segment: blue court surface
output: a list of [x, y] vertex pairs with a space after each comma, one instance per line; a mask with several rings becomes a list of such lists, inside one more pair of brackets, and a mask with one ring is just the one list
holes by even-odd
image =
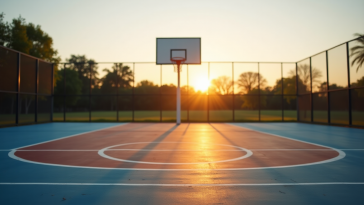
[[[0, 128], [0, 204], [162, 204], [342, 204], [364, 204], [364, 130], [360, 129], [298, 123], [183, 123], [179, 126], [169, 123], [48, 123], [33, 125], [4, 128]], [[240, 157], [239, 152], [245, 153]]]

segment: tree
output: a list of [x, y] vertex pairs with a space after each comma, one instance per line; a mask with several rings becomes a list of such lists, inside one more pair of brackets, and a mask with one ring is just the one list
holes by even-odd
[[55, 63], [54, 69], [55, 77], [54, 84], [58, 78], [57, 70], [58, 70], [57, 66], [60, 61], [57, 50], [53, 48], [53, 39], [46, 33], [42, 30], [40, 25], [35, 25], [32, 23], [26, 23], [25, 19], [21, 17], [12, 20], [10, 24], [3, 21], [4, 17], [4, 13], [0, 13], [0, 45], [25, 53], [30, 55], [44, 60], [51, 63]]
[[[265, 94], [265, 91], [259, 91], [259, 89], [257, 88], [255, 88], [251, 90], [245, 95], [241, 95], [240, 97], [243, 102], [241, 107], [247, 109], [252, 110], [259, 109], [259, 107], [265, 107], [267, 102], [267, 96], [261, 94]], [[258, 97], [258, 96], [260, 92], [260, 97]]]
[[[133, 76], [133, 72], [131, 71], [129, 66], [123, 66], [122, 63], [115, 63], [112, 67], [112, 71], [106, 68], [102, 70], [107, 73], [104, 77], [99, 80], [102, 84], [100, 89], [101, 93], [111, 93], [115, 94], [118, 86], [119, 90], [125, 91], [127, 89], [133, 88], [132, 87], [132, 83], [134, 78]], [[110, 103], [111, 110], [113, 110], [116, 105], [115, 106], [115, 101], [111, 100]]]
[[[137, 110], [159, 110], [159, 109], [161, 105], [159, 98], [159, 96], [153, 95], [145, 95], [141, 96], [135, 96], [134, 107]], [[150, 81], [146, 80], [143, 80], [139, 82], [135, 88], [135, 93], [140, 94], [158, 94], [159, 92], [159, 86]]]
[[211, 81], [211, 85], [209, 88], [210, 95], [211, 94], [222, 94], [220, 95], [232, 94], [233, 87], [232, 85], [232, 81], [230, 77], [226, 76], [219, 76], [218, 78], [214, 79]]
[[350, 49], [351, 51], [350, 57], [352, 57], [354, 58], [352, 62], [351, 61], [351, 66], [354, 66], [356, 62], [357, 64], [358, 62], [358, 66], [356, 70], [357, 73], [359, 69], [364, 63], [364, 35], [362, 34], [357, 33], [353, 35], [360, 37], [355, 41], [357, 41], [362, 45], [359, 45], [355, 46]]
[[71, 55], [71, 58], [67, 59], [66, 60], [68, 64], [70, 69], [73, 70], [77, 71], [79, 79], [82, 81], [82, 93], [85, 94], [89, 92], [90, 84], [90, 76], [91, 78], [91, 88], [96, 88], [98, 85], [98, 80], [99, 82], [98, 75], [98, 70], [97, 72], [98, 67], [96, 62], [92, 59], [87, 59], [85, 55]]
[[266, 88], [265, 87], [267, 83], [266, 79], [260, 74], [255, 72], [246, 72], [241, 74], [240, 75], [238, 81], [237, 79], [237, 84], [240, 89], [242, 94], [246, 94], [253, 90], [254, 89], [258, 89], [258, 88], [260, 84], [260, 89]]
[[354, 83], [353, 82], [352, 87], [364, 87], [364, 75], [363, 77], [357, 80], [358, 81]]
[[102, 70], [107, 73], [101, 80], [102, 83], [101, 88], [102, 91], [106, 91], [114, 87], [118, 87], [124, 89], [128, 89], [132, 88], [132, 83], [134, 80], [133, 72], [131, 70], [129, 66], [123, 66], [122, 63], [114, 63], [113, 67], [112, 65], [112, 71], [106, 68]]
[[135, 92], [139, 94], [154, 94], [159, 93], [159, 86], [154, 84], [152, 81], [144, 80], [143, 80], [138, 83], [137, 84], [135, 88]]
[[[161, 93], [167, 94], [165, 93], [172, 94], [176, 94], [177, 86], [173, 84], [166, 84], [162, 85], [160, 89], [161, 89]], [[181, 94], [182, 92], [182, 86], [181, 88]]]
[[[317, 86], [319, 86], [321, 82], [320, 79], [322, 76], [322, 72], [316, 68], [312, 68], [312, 75], [310, 72], [310, 65], [306, 64], [302, 64], [297, 67], [297, 72], [299, 79], [299, 83], [301, 80], [302, 84], [299, 84], [298, 89], [299, 93], [303, 93], [311, 91], [310, 90], [311, 84], [311, 74], [312, 76], [312, 87]], [[289, 73], [289, 77], [296, 76], [296, 72], [295, 70], [291, 70]]]
[[[82, 82], [78, 77], [78, 73], [74, 70], [72, 70], [68, 68], [60, 70], [61, 75], [60, 76], [56, 83], [56, 86], [54, 90], [54, 94], [57, 95], [70, 94], [67, 98], [66, 102], [66, 106], [72, 106], [76, 104], [80, 97], [78, 95], [82, 94], [81, 93], [82, 87]], [[63, 106], [63, 99], [57, 98], [55, 100], [55, 105], [58, 106]], [[66, 80], [64, 85], [64, 77], [65, 75]]]
[[0, 13], [0, 45], [5, 46], [7, 46], [7, 44], [10, 40], [10, 35], [9, 31], [10, 33], [9, 25], [8, 23], [3, 21], [4, 17], [4, 13]]

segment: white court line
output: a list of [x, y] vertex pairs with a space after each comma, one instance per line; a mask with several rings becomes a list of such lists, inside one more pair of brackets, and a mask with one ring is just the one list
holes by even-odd
[[212, 145], [226, 146], [229, 147], [237, 148], [244, 152], [246, 152], [246, 154], [237, 158], [215, 161], [204, 162], [186, 163], [176, 163], [162, 162], [164, 163], [158, 162], [151, 162], [141, 161], [129, 160], [112, 157], [106, 154], [105, 155], [105, 151], [108, 151], [110, 148], [122, 146], [136, 144], [187, 144], [200, 144], [196, 142], [195, 143], [189, 142], [136, 142], [134, 143], [127, 143], [110, 146], [102, 149], [98, 151], [98, 154], [103, 157], [109, 159], [117, 161], [129, 162], [134, 163], [151, 164], [176, 165], [197, 164], [211, 164], [235, 161], [247, 158], [253, 155], [252, 151], [249, 150], [241, 147], [231, 145], [215, 144]]
[[0, 185], [55, 185], [60, 186], [58, 185], [65, 186], [144, 186], [165, 187], [191, 187], [212, 186], [220, 186], [218, 187], [227, 186], [307, 186], [328, 185], [364, 185], [364, 182], [329, 182], [307, 183], [272, 183], [248, 184], [244, 183], [234, 184], [141, 184], [119, 183], [10, 183], [4, 182], [6, 183], [0, 183]]
[[20, 147], [13, 149], [11, 150], [15, 150], [24, 148], [28, 147], [42, 144], [50, 142], [59, 140], [68, 138], [76, 136], [90, 133], [98, 131], [105, 129], [107, 129], [119, 126], [129, 124], [127, 123], [122, 123], [117, 125], [104, 128], [101, 128], [96, 130], [80, 133], [76, 134], [63, 137], [51, 140], [45, 141], [38, 143], [33, 144]]
[[[147, 152], [154, 151], [170, 151], [168, 152], [176, 151], [174, 152], [184, 151], [188, 152], [189, 151], [198, 152], [213, 151], [232, 152], [240, 152], [243, 150], [167, 150], [149, 149], [109, 149], [106, 151], [149, 151]], [[44, 151], [80, 151], [78, 152], [87, 151], [96, 151], [98, 152], [100, 150], [95, 150], [83, 149], [85, 150], [79, 149], [43, 149], [35, 150], [31, 149], [27, 150], [5, 149], [0, 149], [0, 151], [4, 151], [5, 152], [15, 150], [18, 152], [35, 151], [39, 152]], [[250, 149], [248, 150], [255, 151], [334, 151], [336, 150], [328, 149]], [[339, 149], [337, 150], [350, 151], [364, 151], [364, 149]]]
[[[345, 152], [341, 151], [341, 150], [330, 147], [301, 140], [298, 140], [270, 133], [268, 133], [251, 129], [228, 123], [225, 123], [242, 129], [247, 129], [256, 132], [265, 134], [282, 138], [290, 140], [295, 141], [306, 143], [331, 149], [336, 151], [340, 154], [338, 156], [330, 159], [317, 162], [301, 164], [293, 165], [278, 166], [264, 167], [241, 168], [233, 168], [211, 169], [163, 169], [141, 168], [120, 168], [98, 167], [87, 167], [83, 166], [65, 165], [39, 162], [27, 160], [19, 157], [15, 156], [16, 149], [11, 150], [8, 154], [9, 157], [19, 161], [36, 164], [40, 165], [57, 166], [61, 167], [78, 168], [98, 169], [109, 170], [121, 170], [144, 171], [193, 171], [197, 170], [216, 171], [227, 171], [260, 170], [270, 169], [283, 168], [290, 168], [306, 166], [313, 165], [318, 165], [322, 164], [336, 161], [342, 159], [346, 156]], [[27, 147], [33, 145], [28, 145]], [[106, 129], [108, 128], [103, 128]], [[37, 143], [40, 144], [42, 143]], [[20, 147], [23, 148], [25, 147]]]

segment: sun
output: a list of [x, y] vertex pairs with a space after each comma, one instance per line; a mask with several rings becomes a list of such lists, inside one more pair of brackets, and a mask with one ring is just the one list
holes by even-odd
[[206, 79], [199, 79], [199, 80], [195, 82], [193, 87], [194, 87], [196, 91], [200, 90], [202, 92], [208, 91], [207, 90], [210, 84], [208, 80]]

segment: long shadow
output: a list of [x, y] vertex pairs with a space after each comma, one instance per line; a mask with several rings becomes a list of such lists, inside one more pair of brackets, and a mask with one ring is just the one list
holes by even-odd
[[[187, 131], [189, 127], [190, 123], [189, 123], [179, 139], [176, 141], [175, 141], [176, 143], [172, 149], [173, 150], [172, 152], [176, 150], [179, 144], [183, 139], [184, 138]], [[170, 160], [173, 156], [171, 153], [169, 156], [169, 158]], [[166, 165], [164, 165], [163, 168], [168, 166]]]
[[[272, 179], [273, 179], [277, 182], [295, 182], [294, 180], [287, 176], [281, 173], [280, 170], [272, 169], [266, 169], [261, 171], [269, 175], [271, 175]], [[216, 128], [212, 125], [209, 123], [211, 127], [212, 127], [222, 136], [229, 142], [235, 146], [239, 146], [238, 147], [240, 146], [238, 145], [233, 142], [226, 136]], [[268, 166], [266, 162], [265, 162], [260, 159], [256, 159], [254, 162], [254, 164], [261, 167], [265, 167]], [[285, 179], [288, 181], [282, 180], [284, 181], [278, 181], [278, 179]], [[239, 172], [241, 171], [236, 171]]]
[[229, 142], [233, 145], [239, 147], [239, 146], [232, 141], [226, 136], [216, 128], [210, 123], [208, 124], [217, 132], [222, 136]]
[[160, 144], [155, 142], [161, 142], [171, 133], [179, 126], [175, 125], [173, 127], [161, 135], [156, 139], [153, 142], [153, 143], [148, 144], [142, 148], [140, 149], [146, 149], [151, 151], [140, 151], [134, 154], [127, 159], [129, 159], [135, 161], [140, 161], [147, 155], [157, 146]]
[[[159, 189], [160, 188], [144, 187], [138, 190], [139, 191], [145, 190], [144, 191], [143, 198], [139, 199], [140, 203], [140, 204], [151, 203], [155, 203], [154, 200], [155, 198], [152, 196], [155, 194], [155, 190]], [[182, 135], [177, 139], [173, 141], [177, 143], [170, 149], [172, 150], [176, 150], [179, 144], [179, 142], [183, 141], [183, 139], [188, 129], [190, 124], [188, 124]], [[166, 174], [164, 171], [155, 171], [157, 172], [153, 172], [153, 174], [148, 175], [148, 177], [152, 177], [153, 179], [157, 179]], [[168, 166], [169, 165], [164, 165], [160, 168], [162, 169]], [[169, 156], [169, 158], [170, 160], [173, 156], [171, 153]], [[171, 172], [166, 172], [169, 173]], [[172, 152], [174, 151], [170, 151]], [[168, 162], [168, 159], [167, 160]]]
[[[135, 183], [135, 180], [140, 183], [143, 183], [143, 178], [149, 178], [147, 177], [154, 174], [154, 179], [156, 174], [161, 171], [149, 171], [146, 174], [145, 171], [135, 170], [117, 170], [113, 169], [111, 170], [92, 170], [90, 175], [97, 175], [97, 172], [107, 172], [102, 176], [98, 178], [93, 181], [95, 183]], [[103, 201], [102, 197], [107, 195], [116, 190], [116, 187], [110, 186], [102, 187], [101, 185], [99, 192], [98, 191], [100, 198], [98, 198], [101, 202]], [[170, 129], [162, 134], [152, 142], [161, 142], [171, 133], [179, 126], [175, 125]], [[127, 159], [133, 158], [134, 161], [139, 161], [151, 151], [139, 151]], [[156, 147], [160, 143], [150, 143], [141, 149], [147, 149], [151, 150]], [[93, 188], [85, 188], [82, 192], [86, 194], [92, 191]], [[134, 177], [138, 177], [138, 179], [127, 177], [130, 173], [134, 173]], [[147, 125], [142, 127], [152, 126], [151, 125]], [[152, 186], [148, 188], [153, 188]], [[146, 188], [140, 188], [145, 189]], [[145, 199], [140, 200], [146, 200]], [[156, 124], [151, 124], [154, 125]], [[132, 128], [135, 129], [137, 128]]]
[[[124, 130], [116, 131], [108, 131], [112, 133], [110, 134], [104, 134], [101, 136], [97, 138], [102, 138], [107, 137], [118, 134], [126, 132], [132, 132], [132, 131], [147, 127], [154, 125], [155, 125], [153, 122], [152, 124], [148, 124], [139, 126], [132, 128]], [[104, 131], [106, 130], [102, 130], [100, 131]]]

